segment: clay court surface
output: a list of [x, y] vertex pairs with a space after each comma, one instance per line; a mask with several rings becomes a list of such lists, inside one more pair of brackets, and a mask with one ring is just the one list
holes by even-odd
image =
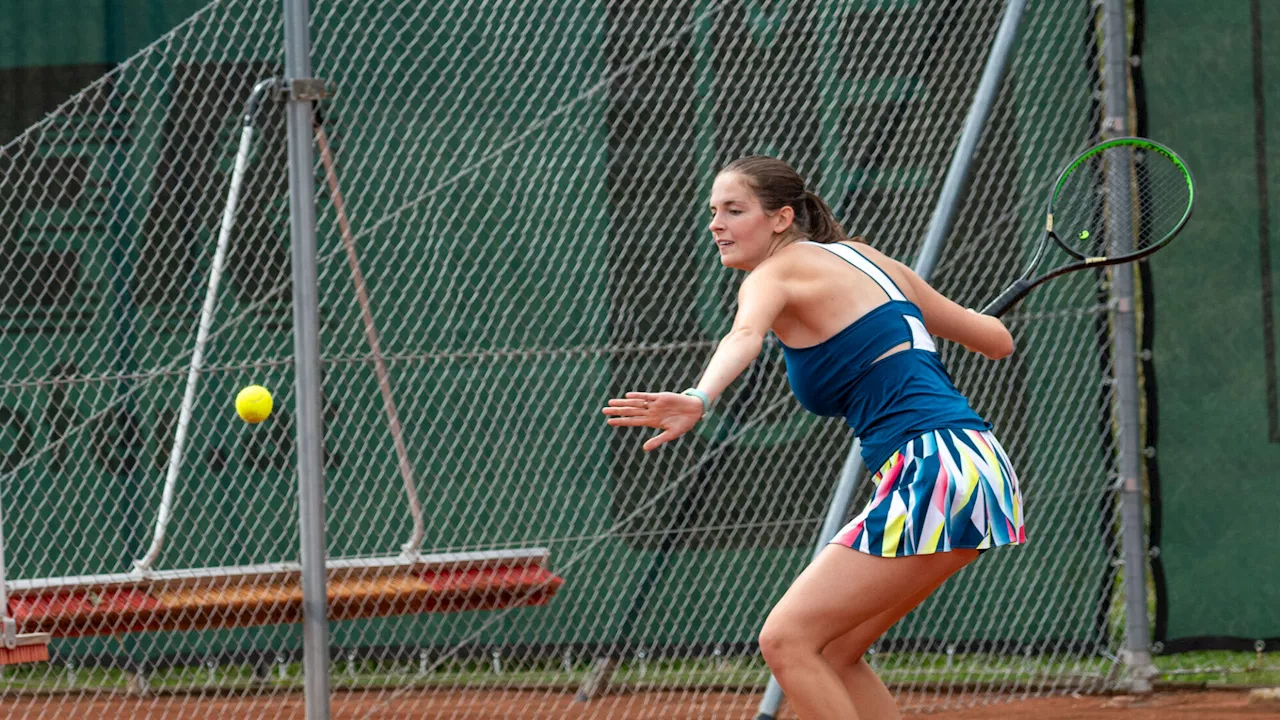
[[[561, 693], [529, 692], [406, 692], [383, 691], [359, 693], [335, 692], [331, 707], [334, 720], [354, 720], [358, 718], [451, 718], [462, 720], [497, 718], [615, 718], [631, 720], [678, 720], [684, 718], [753, 718], [758, 701], [757, 695], [656, 693], [615, 696], [580, 706]], [[982, 699], [952, 695], [943, 701], [957, 710], [916, 713], [907, 716], [952, 720], [1002, 719], [1053, 720], [1107, 718], [1138, 720], [1280, 718], [1280, 704], [1250, 704], [1247, 693], [1236, 691], [1163, 692], [1149, 697], [1064, 696], [982, 704]], [[142, 699], [123, 697], [36, 696], [0, 702], [0, 718], [153, 718], [158, 719], [208, 717], [230, 720], [245, 718], [304, 718], [304, 706], [301, 694], [215, 698], [177, 695]], [[907, 700], [918, 708], [929, 704], [928, 698], [916, 694]], [[784, 708], [781, 718], [795, 718]]]

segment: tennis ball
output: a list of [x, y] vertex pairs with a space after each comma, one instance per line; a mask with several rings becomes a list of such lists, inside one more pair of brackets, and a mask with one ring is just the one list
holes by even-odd
[[264, 387], [257, 385], [251, 385], [241, 390], [236, 397], [235, 402], [236, 411], [243, 420], [249, 423], [254, 424], [261, 422], [269, 416], [273, 407], [273, 400], [269, 391]]
[[1079, 239], [1083, 240], [1087, 240], [1090, 236], [1090, 232], [1086, 230], [1079, 233]]

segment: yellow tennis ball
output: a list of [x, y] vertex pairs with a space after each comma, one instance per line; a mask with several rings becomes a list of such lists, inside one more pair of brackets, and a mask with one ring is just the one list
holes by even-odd
[[238, 414], [245, 421], [252, 424], [260, 423], [269, 416], [273, 407], [273, 400], [269, 391], [264, 387], [257, 385], [251, 385], [241, 390], [236, 397], [235, 406]]

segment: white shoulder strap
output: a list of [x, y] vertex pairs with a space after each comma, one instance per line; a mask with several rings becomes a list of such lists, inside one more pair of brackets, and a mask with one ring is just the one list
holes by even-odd
[[801, 243], [815, 245], [827, 250], [840, 257], [866, 274], [881, 287], [891, 300], [906, 301], [907, 299], [888, 275], [876, 265], [860, 253], [849, 246], [841, 243], [818, 243], [810, 241], [800, 241]]

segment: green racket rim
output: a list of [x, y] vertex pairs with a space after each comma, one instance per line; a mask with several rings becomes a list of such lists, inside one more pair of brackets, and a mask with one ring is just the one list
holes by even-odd
[[1049, 205], [1050, 216], [1059, 194], [1067, 179], [1082, 164], [1095, 155], [1109, 149], [1121, 146], [1133, 146], [1157, 152], [1172, 162], [1182, 173], [1188, 189], [1187, 205], [1180, 219], [1162, 238], [1146, 247], [1135, 255], [1145, 255], [1164, 244], [1181, 230], [1191, 216], [1195, 200], [1195, 189], [1193, 177], [1189, 169], [1179, 155], [1169, 148], [1149, 139], [1136, 137], [1122, 137], [1112, 139], [1089, 148], [1071, 162], [1060, 174], [1056, 182]]

